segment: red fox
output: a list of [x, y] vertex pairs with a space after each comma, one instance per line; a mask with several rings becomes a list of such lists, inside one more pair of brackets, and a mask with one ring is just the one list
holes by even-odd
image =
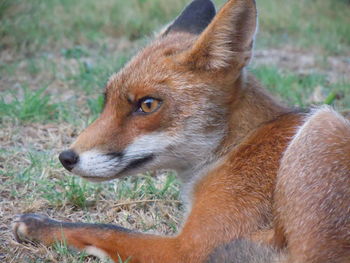
[[70, 149], [61, 153], [59, 158], [64, 167], [73, 173], [92, 181], [104, 181], [152, 170], [174, 169], [183, 183], [188, 215], [179, 233], [169, 237], [141, 233], [113, 225], [59, 222], [41, 215], [25, 214], [15, 218], [13, 228], [17, 241], [33, 240], [48, 245], [64, 240], [68, 245], [101, 257], [107, 256], [118, 262], [119, 258], [134, 263], [267, 262], [350, 262], [350, 123], [328, 107], [307, 114], [285, 107], [270, 96], [246, 70], [252, 55], [257, 23], [257, 12], [254, 0], [229, 0], [217, 14], [211, 0], [194, 0], [173, 23], [160, 33], [152, 43], [138, 54], [120, 71], [110, 78], [105, 91], [105, 105], [100, 117], [82, 132]]

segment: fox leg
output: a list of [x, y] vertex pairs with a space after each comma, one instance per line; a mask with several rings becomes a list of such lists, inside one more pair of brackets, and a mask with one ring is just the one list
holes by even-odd
[[195, 212], [196, 215], [190, 216], [190, 220], [185, 225], [182, 231], [178, 236], [172, 237], [165, 237], [134, 232], [114, 225], [100, 224], [71, 223], [56, 221], [44, 216], [33, 214], [24, 214], [15, 219], [13, 226], [14, 233], [16, 238], [19, 242], [28, 240], [41, 243], [48, 246], [56, 242], [63, 242], [69, 246], [96, 256], [102, 258], [107, 256], [118, 262], [119, 257], [123, 260], [130, 258], [130, 262], [179, 263], [186, 262], [190, 263], [204, 262], [208, 255], [213, 249], [221, 244], [226, 243], [238, 236], [238, 232], [228, 229], [232, 227], [229, 222], [222, 221], [219, 225], [213, 220], [222, 220], [221, 218], [217, 218], [213, 215], [207, 215]]
[[175, 252], [176, 240], [171, 237], [158, 237], [153, 235], [141, 234], [132, 231], [115, 225], [107, 224], [71, 223], [53, 220], [46, 216], [34, 214], [24, 214], [19, 216], [14, 220], [13, 227], [14, 235], [18, 242], [27, 241], [39, 242], [47, 246], [49, 246], [57, 242], [63, 242], [69, 246], [81, 250], [85, 251], [89, 254], [102, 258], [110, 257], [117, 263], [120, 257], [123, 261], [128, 259], [130, 254], [131, 262], [162, 262], [162, 258], [167, 258], [172, 259], [166, 262], [181, 262]]
[[[213, 249], [221, 245], [229, 242], [239, 237], [249, 237], [251, 233], [258, 231], [258, 226], [264, 224], [265, 218], [257, 207], [266, 207], [267, 197], [262, 197], [260, 202], [256, 198], [249, 198], [249, 192], [245, 195], [248, 199], [235, 198], [236, 194], [231, 191], [227, 191], [227, 180], [219, 177], [225, 177], [227, 173], [217, 173], [204, 178], [194, 193], [192, 209], [179, 235], [172, 237], [165, 237], [134, 232], [117, 226], [101, 224], [66, 223], [53, 220], [46, 217], [33, 214], [25, 214], [18, 217], [13, 224], [15, 236], [18, 240], [31, 240], [50, 245], [58, 241], [64, 242], [68, 245], [98, 256], [108, 256], [117, 262], [119, 257], [123, 260], [130, 258], [129, 262], [178, 263], [195, 263], [204, 262]], [[231, 180], [234, 184], [236, 180]], [[227, 203], [232, 204], [227, 207]]]

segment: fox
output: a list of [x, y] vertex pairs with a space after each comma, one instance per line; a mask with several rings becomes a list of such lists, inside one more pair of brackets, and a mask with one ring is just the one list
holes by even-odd
[[328, 106], [306, 112], [285, 106], [266, 91], [247, 69], [253, 54], [254, 41], [257, 30], [257, 8], [254, 0], [228, 0], [217, 13], [211, 0], [193, 0], [178, 17], [156, 36], [154, 40], [131, 59], [121, 70], [110, 77], [105, 89], [105, 103], [101, 115], [81, 133], [69, 149], [60, 153], [59, 160], [67, 170], [90, 181], [100, 182], [157, 170], [174, 170], [182, 182], [186, 216], [178, 234], [170, 236], [143, 233], [116, 225], [62, 222], [37, 214], [23, 214], [15, 217], [13, 223], [14, 236], [18, 242], [33, 241], [49, 246], [60, 241], [74, 248], [102, 258], [110, 258], [115, 262], [147, 263], [284, 262], [293, 263], [350, 262], [350, 122]]

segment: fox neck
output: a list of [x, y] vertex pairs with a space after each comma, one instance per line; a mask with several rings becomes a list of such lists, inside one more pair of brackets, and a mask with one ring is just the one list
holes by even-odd
[[253, 131], [262, 124], [274, 119], [281, 115], [290, 111], [288, 107], [283, 106], [279, 101], [271, 96], [257, 81], [254, 76], [243, 72], [241, 76], [237, 81], [236, 84], [238, 88], [238, 94], [232, 104], [227, 121], [228, 125], [228, 131], [223, 139], [222, 143], [217, 150], [223, 154], [224, 154], [233, 147], [239, 144], [243, 138]]
[[219, 136], [221, 137], [214, 148], [211, 148], [200, 161], [178, 173], [184, 182], [191, 182], [191, 184], [209, 172], [212, 167], [216, 167], [219, 160], [236, 147], [241, 142], [243, 138], [247, 136], [263, 123], [270, 121], [285, 113], [290, 112], [288, 108], [283, 106], [274, 98], [264, 90], [252, 75], [246, 75], [244, 71], [237, 80], [235, 84], [236, 93], [229, 105], [226, 116], [223, 120], [222, 125], [222, 132]]

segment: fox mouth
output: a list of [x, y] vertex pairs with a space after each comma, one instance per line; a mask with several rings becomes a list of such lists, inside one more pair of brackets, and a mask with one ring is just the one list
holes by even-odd
[[122, 177], [130, 174], [133, 172], [137, 173], [144, 166], [153, 160], [154, 160], [155, 156], [153, 153], [141, 156], [126, 156], [121, 153], [114, 153], [104, 154], [96, 152], [87, 152], [80, 156], [78, 164], [70, 171], [73, 173], [80, 176], [85, 179], [96, 182], [99, 182], [113, 179]]
[[124, 168], [123, 169], [120, 173], [122, 174], [131, 170], [134, 170], [139, 168], [145, 164], [153, 160], [154, 158], [154, 154], [150, 154], [141, 158], [136, 159], [132, 161]]
[[165, 133], [154, 133], [140, 136], [121, 150], [113, 152], [97, 148], [78, 153], [73, 148], [65, 151], [60, 154], [59, 158], [64, 167], [71, 172], [88, 180], [95, 181], [105, 181], [157, 169], [161, 168], [164, 161], [164, 156], [167, 156], [167, 148], [171, 145], [177, 142], [177, 138], [172, 137]]

